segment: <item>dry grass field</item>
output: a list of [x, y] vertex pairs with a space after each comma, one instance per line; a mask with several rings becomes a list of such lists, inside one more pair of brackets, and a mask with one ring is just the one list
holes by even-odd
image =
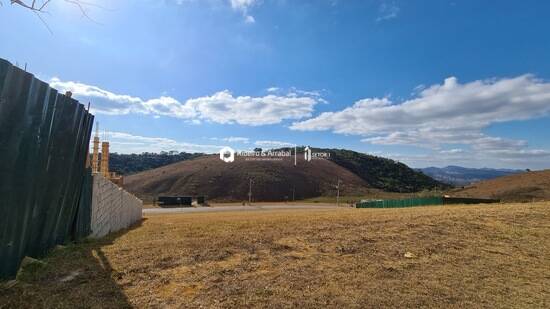
[[0, 308], [108, 308], [131, 307], [174, 308], [208, 307], [221, 308], [265, 307], [275, 308], [290, 307], [310, 308], [331, 307], [473, 307], [550, 308], [550, 203], [525, 204], [425, 207], [405, 209], [356, 209], [298, 210], [157, 215], [148, 216], [141, 226], [107, 238], [54, 250], [45, 260], [45, 266], [22, 273], [16, 285], [0, 288]]

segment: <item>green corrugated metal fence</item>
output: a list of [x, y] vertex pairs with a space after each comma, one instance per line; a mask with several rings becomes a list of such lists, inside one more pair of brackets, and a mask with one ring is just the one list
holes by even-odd
[[377, 200], [360, 202], [356, 204], [356, 208], [402, 208], [406, 207], [427, 206], [439, 205], [452, 204], [469, 204], [492, 203], [499, 203], [501, 200], [493, 199], [465, 198], [443, 197], [426, 197], [422, 198], [411, 198], [407, 199], [387, 200]]
[[356, 208], [394, 208], [413, 207], [418, 206], [439, 205], [443, 204], [443, 199], [440, 197], [428, 197], [426, 198], [416, 198], [393, 200], [380, 200], [368, 201], [357, 203]]
[[91, 194], [82, 192], [83, 185], [87, 182], [85, 164], [93, 121], [93, 116], [77, 101], [59, 93], [32, 75], [0, 58], [0, 278], [11, 277], [16, 273], [21, 260], [25, 256], [38, 257], [46, 253], [48, 249], [67, 240], [80, 237], [90, 223], [83, 218], [87, 210], [82, 209], [92, 204], [82, 199], [91, 198]]
[[93, 178], [91, 168], [88, 168], [84, 177], [83, 182], [81, 193], [79, 198], [78, 209], [74, 222], [71, 233], [75, 240], [81, 240], [90, 235], [92, 231], [91, 230], [91, 224], [92, 216], [91, 218], [92, 204], [91, 206], [92, 200]]

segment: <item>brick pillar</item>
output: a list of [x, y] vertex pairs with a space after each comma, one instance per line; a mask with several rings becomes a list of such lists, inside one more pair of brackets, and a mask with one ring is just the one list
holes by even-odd
[[92, 172], [94, 173], [98, 173], [99, 171], [99, 138], [96, 133], [96, 136], [94, 137], [93, 144], [92, 164]]
[[110, 179], [109, 166], [109, 142], [102, 142], [102, 148], [101, 167], [101, 173], [106, 179]]

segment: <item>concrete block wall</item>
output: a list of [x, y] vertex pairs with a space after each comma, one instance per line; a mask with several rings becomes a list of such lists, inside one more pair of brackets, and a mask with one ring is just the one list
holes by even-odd
[[91, 237], [96, 238], [103, 237], [110, 233], [118, 231], [129, 227], [138, 222], [142, 219], [142, 208], [143, 202], [139, 199], [116, 185], [99, 174], [94, 174], [93, 179], [92, 208], [92, 219], [91, 226], [92, 232]]

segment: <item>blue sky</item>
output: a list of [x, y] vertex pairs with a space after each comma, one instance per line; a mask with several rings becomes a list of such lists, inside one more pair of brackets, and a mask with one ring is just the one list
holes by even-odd
[[108, 129], [113, 151], [134, 152], [167, 150], [213, 152], [226, 145], [239, 149], [274, 147], [293, 144], [348, 149], [393, 158], [414, 167], [456, 165], [473, 167], [550, 168], [550, 76], [549, 3], [542, 1], [373, 1], [317, 0], [307, 1], [273, 0], [155, 0], [86, 1], [87, 18], [75, 7], [61, 0], [53, 0], [42, 16], [52, 33], [35, 14], [4, 1], [0, 11], [0, 56], [14, 63], [27, 64], [29, 70], [61, 91], [70, 90], [83, 102], [90, 102], [102, 129]]

